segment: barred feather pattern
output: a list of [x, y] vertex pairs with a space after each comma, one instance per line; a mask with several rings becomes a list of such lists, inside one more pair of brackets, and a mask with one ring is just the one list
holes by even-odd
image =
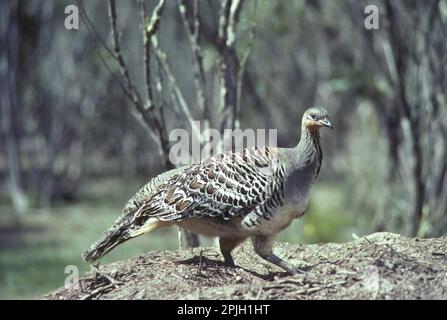
[[[175, 224], [201, 234], [220, 237], [224, 255], [226, 260], [232, 260], [231, 255], [227, 252], [228, 240], [234, 241], [249, 237], [253, 237], [255, 248], [261, 254], [271, 252], [272, 239], [279, 232], [289, 225], [292, 220], [301, 217], [308, 209], [310, 188], [319, 174], [323, 156], [320, 144], [319, 128], [326, 126], [332, 128], [326, 110], [319, 108], [309, 108], [303, 115], [301, 127], [301, 139], [295, 148], [273, 148], [269, 147], [247, 148], [240, 151], [220, 154], [197, 163], [160, 174], [139, 190], [128, 202], [124, 208], [121, 215], [105, 233], [102, 238], [93, 244], [83, 255], [85, 260], [91, 262], [98, 259], [121, 243], [150, 231]], [[290, 270], [282, 263], [281, 267]]]
[[317, 169], [316, 170], [315, 178], [318, 176], [321, 168], [321, 166], [323, 159], [323, 155], [320, 143], [320, 135], [318, 131], [316, 131], [311, 133], [310, 134], [310, 139], [313, 146], [315, 150], [316, 154]]
[[137, 225], [141, 225], [149, 218], [153, 217], [163, 221], [179, 221], [192, 218], [211, 217], [219, 217], [227, 220], [236, 216], [246, 217], [249, 213], [251, 218], [242, 220], [245, 227], [251, 228], [260, 224], [263, 219], [269, 220], [277, 207], [283, 205], [284, 193], [284, 178], [285, 172], [283, 164], [277, 160], [277, 149], [266, 147], [264, 148], [247, 148], [241, 151], [217, 155], [187, 168], [174, 175], [161, 185], [157, 193], [145, 201], [133, 215]]
[[146, 200], [151, 198], [157, 192], [159, 187], [168, 179], [184, 170], [184, 167], [180, 167], [163, 173], [157, 176], [139, 190], [128, 202], [124, 208], [120, 216], [109, 229], [105, 231], [102, 237], [91, 245], [90, 248], [83, 253], [83, 258], [87, 261], [94, 261], [100, 258], [119, 244], [131, 238], [130, 232], [139, 228], [142, 224], [136, 225], [134, 223], [135, 221], [132, 213], [138, 210], [143, 205]]
[[179, 168], [173, 169], [166, 172], [162, 173], [155, 177], [148, 183], [141, 188], [127, 203], [122, 211], [123, 215], [127, 215], [139, 209], [143, 205], [145, 201], [151, 198], [154, 194], [158, 192], [159, 187], [170, 178], [178, 174], [186, 168], [184, 166]]

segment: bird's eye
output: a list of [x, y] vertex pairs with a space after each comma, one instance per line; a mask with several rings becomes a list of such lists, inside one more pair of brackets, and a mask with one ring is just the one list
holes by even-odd
[[315, 113], [311, 113], [310, 116], [311, 119], [314, 120], [316, 119], [316, 114]]

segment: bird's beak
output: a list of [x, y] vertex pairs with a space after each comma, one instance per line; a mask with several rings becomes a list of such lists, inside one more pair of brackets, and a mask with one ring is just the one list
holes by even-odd
[[319, 123], [323, 126], [327, 127], [331, 129], [333, 129], [333, 127], [330, 121], [326, 118], [319, 120]]

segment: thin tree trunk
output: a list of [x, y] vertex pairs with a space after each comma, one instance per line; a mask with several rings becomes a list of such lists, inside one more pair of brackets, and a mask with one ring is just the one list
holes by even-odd
[[19, 154], [17, 124], [18, 116], [18, 91], [17, 84], [19, 47], [18, 6], [18, 2], [3, 2], [0, 6], [0, 43], [4, 44], [0, 48], [0, 61], [3, 66], [0, 70], [0, 93], [1, 115], [1, 127], [8, 167], [8, 187], [13, 205], [17, 212], [22, 212], [27, 208], [28, 202], [22, 187], [22, 183], [20, 173]]
[[412, 150], [414, 162], [413, 175], [414, 190], [415, 194], [413, 208], [412, 221], [412, 225], [411, 236], [417, 236], [419, 232], [425, 195], [425, 189], [424, 184], [422, 178], [422, 156], [420, 144], [418, 139], [418, 135], [415, 128], [412, 131]]

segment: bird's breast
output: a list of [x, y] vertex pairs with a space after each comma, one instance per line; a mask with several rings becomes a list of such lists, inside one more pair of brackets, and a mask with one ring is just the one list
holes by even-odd
[[239, 217], [234, 217], [228, 220], [218, 217], [204, 217], [202, 218], [196, 218], [184, 220], [176, 222], [176, 224], [183, 228], [202, 235], [208, 237], [227, 237], [234, 238], [247, 236], [248, 231], [242, 228], [241, 223], [242, 219]]
[[263, 234], [274, 235], [278, 233], [287, 227], [293, 220], [302, 216], [306, 211], [310, 200], [306, 199], [293, 200], [295, 201], [287, 200], [285, 201], [283, 206], [278, 207], [274, 215], [268, 220], [263, 220], [260, 226], [258, 231]]

